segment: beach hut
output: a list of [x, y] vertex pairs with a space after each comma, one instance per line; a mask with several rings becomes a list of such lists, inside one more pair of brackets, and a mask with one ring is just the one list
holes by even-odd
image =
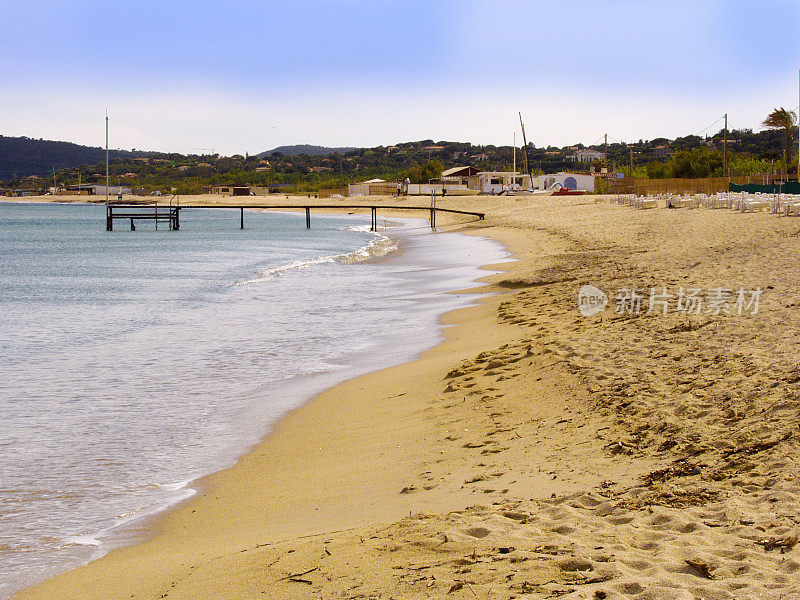
[[525, 190], [531, 187], [531, 180], [530, 176], [517, 172], [486, 171], [477, 173], [479, 185], [479, 189], [480, 193], [497, 194], [510, 190], [517, 189]]
[[461, 167], [456, 167], [443, 171], [440, 177], [440, 181], [447, 186], [465, 186], [466, 189], [475, 190], [480, 190], [480, 181], [478, 175], [479, 171], [475, 167], [469, 166], [463, 166]]

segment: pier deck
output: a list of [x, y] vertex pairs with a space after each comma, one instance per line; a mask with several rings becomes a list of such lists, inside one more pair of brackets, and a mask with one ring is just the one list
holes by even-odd
[[211, 205], [188, 205], [184, 206], [170, 205], [156, 205], [118, 204], [108, 203], [106, 207], [106, 231], [113, 231], [115, 219], [129, 220], [131, 230], [135, 230], [135, 220], [146, 220], [169, 223], [169, 230], [180, 230], [180, 215], [181, 211], [197, 209], [231, 209], [240, 211], [240, 229], [244, 229], [244, 209], [269, 210], [305, 210], [306, 227], [311, 228], [311, 221], [310, 217], [312, 209], [321, 210], [339, 209], [352, 210], [370, 210], [371, 216], [371, 231], [375, 231], [377, 227], [377, 210], [425, 211], [429, 213], [431, 228], [436, 229], [436, 212], [466, 215], [476, 217], [478, 221], [484, 219], [485, 213], [427, 206], [356, 205], [331, 204], [327, 205], [248, 205], [227, 206]]

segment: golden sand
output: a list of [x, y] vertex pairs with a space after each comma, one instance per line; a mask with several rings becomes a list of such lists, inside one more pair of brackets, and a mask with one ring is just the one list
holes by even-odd
[[[502, 265], [485, 290], [498, 293], [446, 316], [446, 341], [410, 363], [347, 381], [287, 416], [269, 437], [231, 468], [201, 480], [197, 497], [156, 521], [149, 541], [121, 550], [18, 595], [18, 599], [379, 598], [800, 598], [799, 519], [797, 430], [800, 407], [800, 274], [800, 220], [766, 213], [742, 214], [727, 210], [632, 210], [593, 196], [574, 197], [452, 198], [439, 205], [487, 212], [485, 222], [448, 217], [452, 229], [489, 236], [507, 244], [519, 261]], [[758, 314], [613, 314], [613, 295], [620, 288], [720, 288], [763, 289]], [[598, 316], [582, 317], [576, 307], [578, 288], [591, 283], [610, 295], [612, 306]], [[424, 204], [426, 200], [385, 199], [381, 202]]]

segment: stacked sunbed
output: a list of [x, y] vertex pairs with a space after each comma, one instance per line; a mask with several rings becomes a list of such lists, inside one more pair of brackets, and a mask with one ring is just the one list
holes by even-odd
[[791, 215], [800, 216], [800, 195], [794, 194], [770, 194], [739, 192], [721, 192], [712, 195], [704, 194], [674, 194], [668, 193], [656, 195], [638, 196], [634, 194], [614, 195], [609, 200], [614, 203], [638, 209], [645, 209], [662, 207], [671, 208], [688, 208], [727, 209], [742, 212], [770, 212], [780, 215]]

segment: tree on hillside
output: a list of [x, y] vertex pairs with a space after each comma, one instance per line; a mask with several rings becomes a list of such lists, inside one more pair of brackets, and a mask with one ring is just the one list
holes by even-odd
[[793, 129], [796, 123], [796, 116], [794, 112], [781, 107], [780, 109], [774, 109], [761, 124], [766, 128], [783, 131], [784, 139], [785, 168], [787, 173], [790, 165], [792, 137], [793, 135]]
[[701, 147], [690, 150], [679, 151], [672, 156], [670, 160], [670, 168], [672, 177], [683, 178], [701, 178], [706, 177], [721, 176], [723, 172], [723, 157], [721, 151], [713, 151], [705, 147]]
[[415, 163], [407, 169], [406, 176], [410, 181], [412, 183], [428, 183], [432, 179], [438, 178], [441, 174], [443, 170], [443, 165], [437, 161], [428, 161], [426, 164], [422, 165]]

